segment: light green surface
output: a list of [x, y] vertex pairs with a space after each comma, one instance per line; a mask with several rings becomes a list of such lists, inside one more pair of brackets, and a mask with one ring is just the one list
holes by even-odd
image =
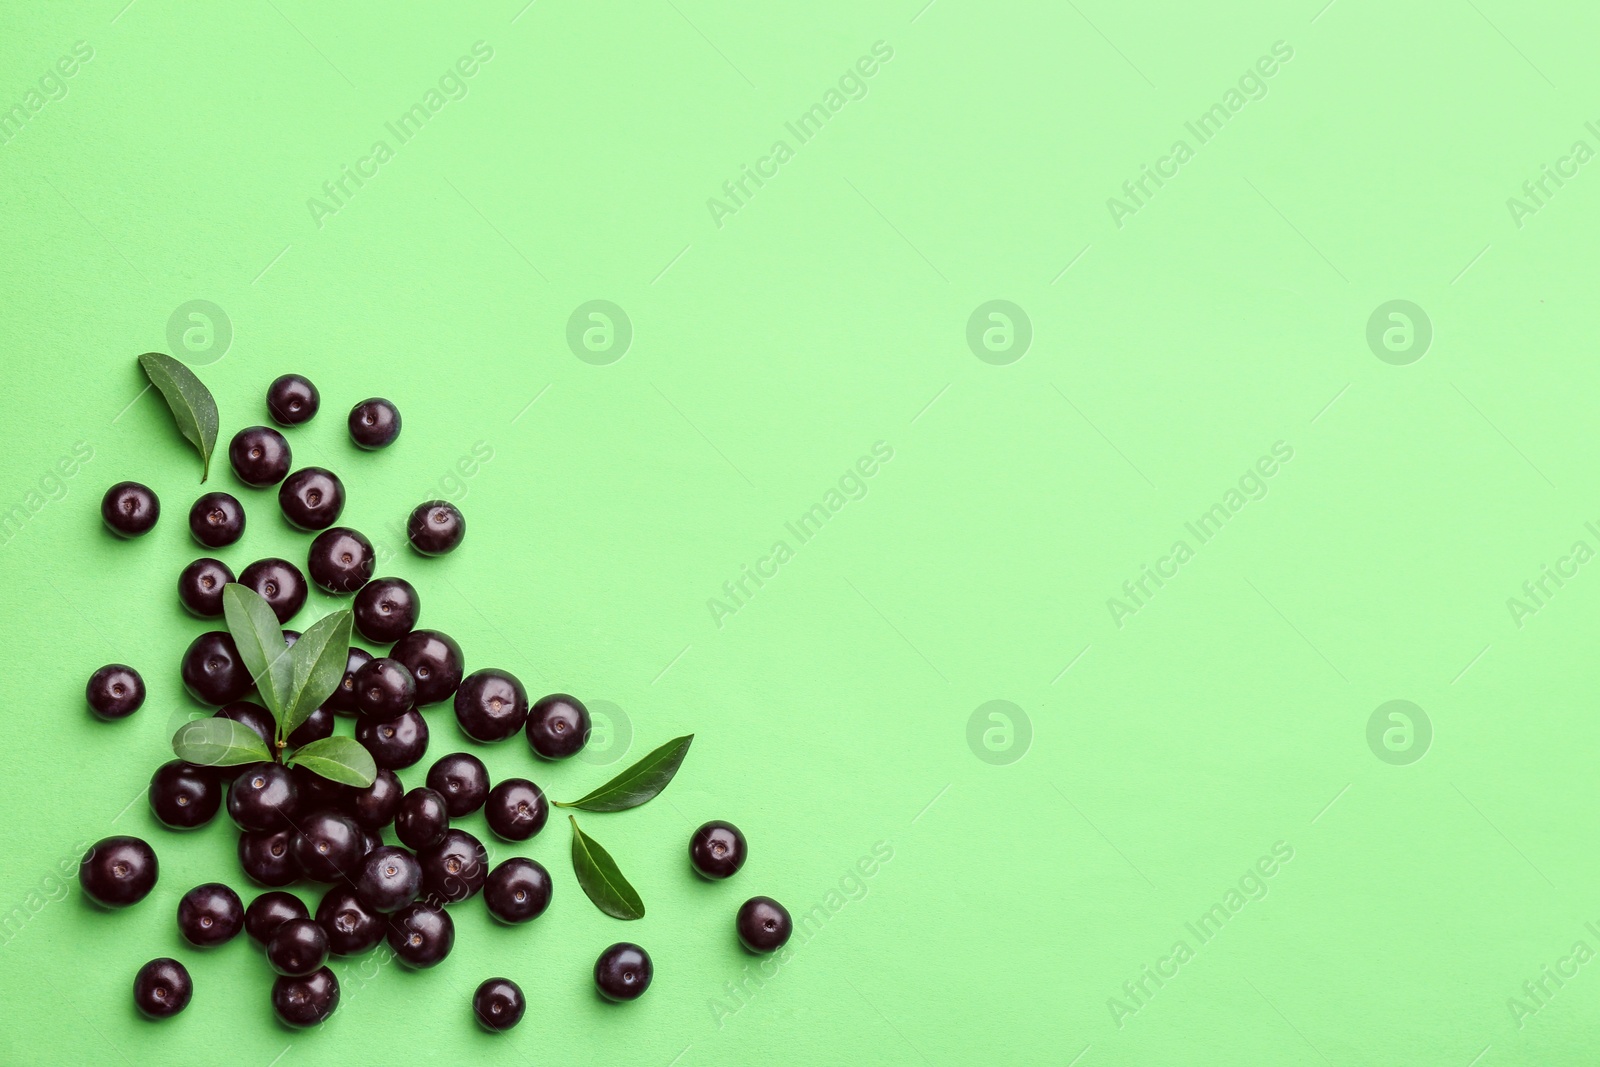
[[[1596, 134], [1595, 13], [1578, 4], [1302, 2], [1207, 5], [833, 3], [780, 9], [691, 1], [447, 5], [448, 13], [280, 0], [223, 6], [109, 2], [0, 14], [0, 109], [22, 104], [27, 123], [0, 148], [4, 196], [0, 507], [27, 516], [0, 549], [5, 641], [0, 674], [0, 1059], [7, 1063], [487, 1063], [1563, 1064], [1593, 1061], [1600, 1004], [1594, 651], [1600, 579], [1562, 557], [1598, 551], [1593, 268], [1600, 185], [1591, 163], [1518, 220], [1507, 200]], [[599, 915], [573, 884], [561, 819], [524, 849], [554, 871], [555, 904], [527, 929], [495, 929], [478, 901], [459, 907], [456, 953], [421, 975], [344, 962], [345, 1004], [323, 1031], [295, 1036], [272, 1021], [265, 964], [243, 940], [205, 955], [180, 947], [172, 910], [190, 884], [238, 876], [227, 824], [180, 836], [154, 825], [141, 791], [185, 709], [175, 661], [198, 625], [174, 601], [199, 466], [133, 362], [151, 348], [189, 358], [220, 400], [225, 435], [262, 420], [265, 383], [293, 369], [322, 387], [325, 414], [291, 436], [297, 459], [335, 467], [351, 489], [346, 519], [381, 542], [470, 661], [626, 710], [634, 756], [682, 731], [698, 738], [672, 789], [642, 810], [584, 820], [639, 886], [650, 914], [630, 925]], [[160, 886], [136, 909], [96, 915], [53, 872], [108, 832], [147, 835], [163, 861]], [[760, 891], [826, 917], [760, 988], [730, 934], [737, 902]], [[190, 1010], [165, 1026], [136, 1019], [127, 992], [137, 966], [162, 953], [186, 959], [198, 987]], [[689, 829], [713, 816], [737, 821], [753, 843], [749, 866], [728, 884], [699, 884], [683, 862]], [[409, 506], [436, 494], [460, 499], [472, 532], [456, 556], [422, 561], [396, 541]], [[587, 973], [601, 947], [629, 937], [653, 952], [657, 984], [631, 1007], [599, 1004]], [[151, 537], [117, 544], [99, 528], [99, 494], [125, 476], [151, 483], [166, 509]], [[567, 347], [568, 316], [592, 299], [626, 308], [633, 338], [621, 361], [595, 366]], [[223, 466], [207, 487], [240, 491], [251, 526], [225, 560], [304, 555], [305, 540]], [[1391, 299], [1425, 308], [1433, 338], [1421, 361], [1395, 366], [1367, 346], [1368, 317]], [[143, 670], [151, 698], [135, 718], [108, 726], [84, 713], [83, 680], [113, 659]], [[973, 309], [998, 298], [1024, 308], [1033, 336], [1021, 360], [977, 359], [965, 336]], [[494, 973], [520, 980], [532, 1006], [515, 1034], [479, 1035], [466, 1012], [472, 987]], [[536, 766], [519, 740], [485, 753], [494, 774], [529, 773], [558, 797], [585, 791], [621, 764]], [[344, 435], [342, 412], [373, 393], [398, 402], [406, 429], [386, 453], [358, 454]], [[196, 298], [224, 308], [234, 336], [221, 359], [168, 342], [168, 316]], [[1368, 742], [1368, 718], [1392, 699], [1423, 708], [1432, 738], [1398, 754]], [[787, 129], [878, 43], [873, 73], [805, 143]], [[405, 143], [387, 129], [478, 43], [479, 61]], [[1187, 127], [1277, 48], [1250, 100], [1203, 144]], [[1107, 201], [1182, 140], [1185, 162], [1116, 219]], [[51, 101], [27, 96], [79, 40], [94, 50]], [[1522, 619], [1507, 604], [1548, 565], [1569, 576]], [[708, 603], [748, 567], [768, 576], [718, 621]], [[317, 213], [307, 203], [348, 166], [377, 172]], [[1169, 574], [1123, 616], [1107, 605], [1148, 566]], [[766, 170], [728, 214], [706, 204], [747, 167]], [[838, 510], [805, 542], [785, 528], [819, 502]], [[1217, 502], [1230, 517], [1209, 540], [1185, 529]], [[432, 755], [466, 744], [440, 707]], [[81, 441], [94, 457], [60, 482], [50, 472]], [[1227, 921], [1205, 941], [1188, 928], [1217, 903]], [[893, 455], [859, 483], [844, 476], [875, 449]]]

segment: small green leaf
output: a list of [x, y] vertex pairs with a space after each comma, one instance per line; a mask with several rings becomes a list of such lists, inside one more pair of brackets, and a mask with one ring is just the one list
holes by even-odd
[[574, 808], [594, 812], [614, 812], [642, 805], [660, 793], [674, 777], [687, 753], [694, 736], [690, 734], [676, 738], [659, 747], [602, 786], [574, 802], [557, 802], [557, 806]]
[[307, 770], [335, 782], [365, 788], [374, 782], [377, 769], [370, 752], [352, 737], [337, 735], [311, 742], [295, 751], [286, 762], [303, 767]]
[[644, 917], [645, 907], [637, 892], [626, 879], [608, 852], [579, 828], [574, 817], [569, 815], [573, 830], [572, 849], [572, 860], [577, 880], [587, 896], [603, 912], [621, 920], [634, 920]]
[[283, 720], [291, 688], [292, 670], [289, 648], [273, 610], [257, 592], [237, 583], [228, 583], [223, 590], [224, 613], [229, 630], [265, 704], [280, 724]]
[[232, 766], [262, 761], [270, 761], [272, 757], [264, 741], [254, 730], [234, 720], [211, 717], [187, 723], [180, 727], [172, 739], [173, 752], [181, 759], [200, 766]]
[[285, 737], [304, 722], [341, 684], [348, 662], [352, 615], [348, 609], [324, 617], [310, 627], [289, 650], [292, 676], [285, 704], [280, 737]]
[[219, 416], [214, 397], [187, 366], [167, 355], [151, 352], [138, 357], [139, 364], [150, 381], [163, 395], [181, 432], [198, 449], [203, 461], [202, 484], [208, 478], [210, 460], [215, 448], [219, 426]]

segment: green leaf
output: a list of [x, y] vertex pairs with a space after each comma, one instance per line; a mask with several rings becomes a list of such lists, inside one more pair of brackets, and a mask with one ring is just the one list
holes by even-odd
[[140, 365], [151, 382], [163, 395], [181, 432], [198, 450], [203, 461], [202, 483], [206, 481], [218, 434], [219, 422], [218, 410], [213, 396], [188, 367], [168, 355], [152, 352], [137, 357]]
[[310, 627], [289, 650], [292, 675], [281, 724], [283, 739], [300, 725], [340, 686], [347, 666], [353, 614], [348, 609], [326, 616]]
[[172, 739], [173, 752], [181, 759], [200, 766], [231, 766], [271, 760], [272, 756], [262, 738], [252, 729], [234, 720], [211, 717], [187, 723], [180, 727]]
[[645, 907], [637, 892], [628, 882], [608, 852], [579, 828], [574, 817], [569, 815], [573, 830], [572, 859], [577, 880], [587, 896], [603, 912], [621, 920], [635, 920], [644, 917]]
[[265, 600], [255, 591], [237, 583], [228, 583], [223, 590], [224, 613], [229, 630], [265, 704], [279, 723], [283, 721], [292, 683], [292, 666], [287, 643], [275, 614]]
[[352, 737], [338, 735], [311, 742], [295, 751], [286, 762], [303, 767], [307, 770], [335, 782], [365, 788], [374, 782], [377, 769], [370, 752]]
[[639, 806], [654, 798], [668, 785], [677, 772], [690, 747], [694, 734], [676, 738], [659, 747], [602, 786], [574, 802], [557, 802], [557, 806], [574, 808], [594, 812], [613, 812]]

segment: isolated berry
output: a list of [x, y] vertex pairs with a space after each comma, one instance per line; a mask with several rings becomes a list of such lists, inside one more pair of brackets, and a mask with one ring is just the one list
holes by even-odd
[[271, 998], [274, 1012], [285, 1025], [296, 1028], [310, 1027], [326, 1021], [336, 1010], [340, 996], [338, 982], [332, 971], [324, 967], [307, 976], [301, 977], [279, 976], [273, 984]]
[[199, 497], [191, 507], [188, 520], [191, 533], [195, 540], [205, 547], [218, 548], [233, 544], [243, 535], [246, 522], [245, 512], [239, 501], [233, 495], [223, 492], [210, 492]]
[[329, 954], [328, 937], [320, 925], [308, 917], [289, 919], [277, 927], [265, 944], [265, 954], [269, 965], [277, 974], [295, 977], [308, 975], [324, 966]]
[[280, 508], [289, 524], [303, 530], [321, 530], [330, 527], [338, 520], [345, 504], [345, 491], [341, 481], [331, 472], [321, 467], [306, 467], [291, 473], [279, 488]]
[[308, 910], [300, 898], [290, 893], [281, 891], [270, 891], [257, 895], [247, 907], [245, 913], [245, 930], [251, 940], [263, 946], [282, 924], [292, 919], [305, 919], [309, 917]]
[[649, 986], [653, 977], [653, 965], [648, 953], [637, 944], [621, 942], [610, 946], [599, 956], [594, 968], [595, 984], [602, 995], [613, 1001], [631, 1001], [642, 995]]
[[362, 449], [373, 450], [385, 447], [390, 444], [399, 436], [401, 429], [401, 419], [398, 410], [392, 402], [382, 398], [371, 398], [354, 405], [348, 417], [348, 426], [350, 435], [355, 444]]
[[416, 551], [425, 556], [437, 556], [451, 552], [462, 543], [465, 533], [465, 518], [455, 504], [442, 500], [431, 500], [418, 505], [410, 514], [407, 524], [408, 539]]
[[146, 693], [142, 678], [136, 670], [123, 664], [108, 664], [95, 671], [86, 685], [86, 700], [92, 712], [103, 721], [123, 718], [133, 713], [143, 704]]
[[489, 793], [490, 787], [488, 771], [483, 762], [471, 754], [457, 752], [440, 757], [430, 768], [426, 777], [426, 785], [445, 798], [448, 813], [452, 819], [464, 817], [482, 807]]
[[198, 767], [185, 761], [175, 759], [161, 765], [152, 776], [148, 791], [148, 799], [153, 813], [163, 825], [173, 829], [189, 829], [208, 823], [220, 809], [224, 791], [213, 768]]
[[226, 631], [209, 631], [196, 637], [186, 649], [181, 665], [181, 677], [188, 692], [199, 702], [214, 705], [223, 705], [239, 700], [250, 691], [253, 681], [231, 636]]
[[449, 827], [449, 819], [445, 798], [432, 789], [418, 787], [407, 792], [402, 799], [394, 819], [395, 834], [404, 845], [418, 851], [434, 845], [441, 841]]
[[379, 721], [391, 720], [410, 710], [416, 702], [417, 686], [412, 674], [406, 666], [393, 658], [382, 657], [372, 660], [360, 668], [354, 679], [354, 700], [356, 709], [361, 718]]
[[247, 485], [258, 488], [264, 488], [282, 481], [290, 469], [292, 454], [289, 445], [281, 433], [269, 427], [257, 426], [240, 430], [232, 439], [229, 446], [230, 463], [239, 479]]
[[463, 830], [453, 828], [446, 831], [441, 840], [419, 852], [417, 857], [422, 869], [424, 892], [429, 899], [441, 904], [459, 902], [470, 898], [481, 890], [489, 872], [487, 849], [477, 838]]
[[360, 719], [355, 726], [355, 739], [369, 751], [378, 767], [399, 770], [413, 765], [421, 759], [428, 749], [429, 729], [422, 715], [414, 708], [391, 720]]
[[513, 778], [503, 780], [494, 786], [490, 792], [484, 806], [486, 820], [492, 832], [503, 840], [520, 841], [533, 837], [545, 826], [549, 813], [549, 806], [545, 795], [539, 787], [527, 779]]
[[417, 687], [416, 702], [418, 706], [425, 706], [451, 698], [461, 683], [464, 671], [464, 662], [460, 646], [454, 639], [437, 630], [414, 629], [399, 640], [391, 650], [390, 656], [406, 666], [413, 676]]
[[727, 878], [738, 871], [748, 857], [746, 840], [738, 828], [725, 821], [714, 820], [701, 825], [691, 837], [688, 852], [694, 869], [705, 878], [716, 880]]
[[199, 617], [216, 617], [224, 614], [223, 596], [223, 586], [236, 580], [233, 571], [219, 560], [203, 556], [189, 564], [180, 574], [178, 581], [178, 593], [180, 602], [187, 611]]
[[190, 1002], [193, 990], [192, 981], [186, 968], [179, 961], [166, 957], [150, 960], [137, 972], [133, 989], [134, 1001], [139, 1012], [147, 1018], [155, 1020], [168, 1018], [181, 1012]]
[[378, 578], [361, 587], [352, 604], [354, 628], [363, 638], [376, 644], [389, 644], [399, 640], [414, 629], [420, 614], [420, 599], [412, 584], [401, 578]]
[[530, 710], [526, 692], [519, 680], [508, 672], [493, 668], [485, 668], [468, 675], [456, 690], [453, 701], [456, 718], [463, 732], [474, 740], [489, 743], [505, 740], [524, 728]]
[[308, 573], [320, 589], [335, 595], [354, 593], [369, 581], [374, 570], [375, 554], [371, 542], [359, 532], [346, 527], [334, 527], [320, 533], [313, 541], [308, 554]]
[[189, 943], [198, 947], [211, 947], [229, 941], [244, 928], [244, 907], [236, 892], [224, 884], [212, 882], [200, 885], [188, 891], [180, 900], [177, 911], [177, 919], [180, 932]]
[[375, 849], [364, 858], [356, 884], [356, 891], [360, 900], [371, 910], [384, 913], [393, 912], [415, 901], [422, 894], [423, 872], [418, 860], [406, 849], [384, 845]]
[[294, 831], [286, 830], [241, 833], [237, 848], [241, 869], [253, 881], [261, 885], [274, 888], [289, 885], [301, 876], [291, 850]]
[[431, 967], [443, 960], [449, 954], [454, 942], [454, 922], [441, 907], [420, 901], [406, 906], [390, 917], [387, 933], [388, 944], [404, 966], [417, 969]]
[[269, 387], [266, 398], [269, 416], [281, 426], [295, 426], [309, 421], [318, 411], [320, 404], [320, 395], [315, 386], [306, 378], [298, 374], [285, 374], [275, 379]]
[[156, 494], [146, 486], [132, 481], [124, 481], [111, 486], [104, 495], [101, 508], [103, 521], [110, 531], [120, 537], [131, 538], [145, 534], [158, 522], [160, 505]]
[[485, 904], [492, 917], [503, 923], [514, 924], [530, 921], [543, 913], [549, 905], [552, 895], [552, 883], [548, 871], [536, 861], [522, 857], [511, 857], [499, 864], [490, 872], [483, 889]]
[[352, 716], [356, 714], [354, 678], [359, 669], [374, 658], [371, 654], [362, 649], [353, 646], [349, 649], [345, 672], [337, 689], [324, 701], [323, 706], [332, 710], [339, 715]]
[[791, 936], [793, 927], [790, 913], [777, 901], [769, 897], [757, 896], [746, 901], [739, 909], [736, 919], [736, 929], [741, 942], [747, 950], [756, 953], [770, 953], [782, 947]]
[[325, 893], [316, 910], [316, 920], [327, 935], [330, 951], [336, 955], [346, 956], [355, 955], [368, 951], [384, 939], [386, 928], [385, 917], [368, 909], [359, 899], [351, 885], [337, 884]]
[[307, 599], [308, 588], [304, 574], [292, 563], [281, 558], [269, 557], [254, 562], [245, 567], [238, 577], [239, 584], [254, 591], [266, 601], [280, 624], [285, 623], [299, 611]]
[[492, 978], [481, 983], [475, 992], [472, 1004], [474, 1013], [480, 1024], [488, 1031], [498, 1033], [514, 1027], [523, 1017], [527, 1005], [522, 990], [515, 982], [504, 978]]
[[149, 893], [158, 880], [159, 866], [155, 852], [144, 840], [130, 836], [113, 836], [100, 840], [81, 858], [79, 870], [79, 881], [84, 894], [94, 903], [106, 908], [121, 908], [137, 903]]
[[587, 741], [591, 730], [590, 716], [584, 705], [575, 698], [565, 694], [552, 694], [541, 699], [531, 707], [526, 723], [526, 735], [530, 746], [535, 754], [545, 759], [554, 760], [568, 758], [582, 749]]

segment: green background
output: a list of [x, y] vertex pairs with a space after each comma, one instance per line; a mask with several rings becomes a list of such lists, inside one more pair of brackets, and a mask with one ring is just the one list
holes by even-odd
[[[830, 2], [778, 9], [698, 0], [408, 5], [94, 3], [0, 13], [0, 109], [22, 108], [1, 149], [1, 528], [0, 1061], [19, 1064], [456, 1062], [555, 1063], [1545, 1064], [1590, 1062], [1600, 1027], [1593, 653], [1600, 580], [1562, 557], [1598, 550], [1593, 292], [1600, 180], [1581, 167], [1518, 221], [1506, 200], [1596, 134], [1595, 15], [1580, 4], [1303, 2], [1226, 4]], [[650, 914], [629, 925], [598, 914], [573, 883], [561, 820], [519, 849], [553, 870], [555, 904], [528, 928], [496, 929], [477, 900], [456, 908], [457, 950], [423, 974], [340, 960], [345, 1003], [323, 1030], [290, 1034], [272, 1020], [265, 963], [244, 940], [201, 954], [180, 944], [172, 910], [189, 885], [239, 876], [225, 819], [185, 836], [156, 826], [141, 793], [188, 701], [176, 659], [198, 631], [173, 597], [200, 465], [134, 363], [152, 348], [188, 359], [219, 399], [225, 436], [262, 420], [270, 378], [299, 370], [321, 386], [324, 414], [289, 436], [298, 461], [333, 466], [350, 488], [346, 513], [422, 591], [424, 622], [458, 637], [468, 660], [611, 708], [607, 760], [693, 730], [695, 749], [670, 791], [643, 810], [583, 820], [640, 888]], [[147, 836], [161, 854], [161, 883], [140, 907], [95, 914], [65, 879], [81, 845], [117, 831]], [[819, 917], [759, 986], [730, 930], [737, 903], [760, 892]], [[137, 1019], [128, 992], [137, 966], [163, 953], [185, 959], [197, 984], [191, 1008], [162, 1026]], [[224, 560], [304, 556], [306, 540], [221, 464], [207, 485], [244, 498], [250, 527]], [[444, 494], [461, 502], [472, 532], [453, 557], [420, 560], [395, 535], [413, 503]], [[600, 948], [627, 937], [655, 956], [655, 986], [628, 1007], [598, 1002], [588, 972]], [[700, 884], [683, 861], [691, 827], [721, 816], [744, 828], [752, 859], [729, 883]], [[150, 537], [115, 542], [95, 515], [104, 487], [129, 477], [156, 488], [166, 515]], [[108, 660], [139, 667], [151, 694], [135, 717], [103, 725], [84, 711], [83, 680]], [[516, 740], [484, 754], [494, 775], [529, 774], [556, 797], [583, 792], [626, 763], [540, 765]], [[530, 1013], [513, 1034], [479, 1034], [466, 1007], [475, 984], [500, 973], [524, 985]], [[567, 343], [568, 317], [592, 299], [624, 308], [632, 342], [612, 363]], [[352, 448], [342, 412], [370, 394], [397, 401], [405, 433], [382, 454]], [[892, 455], [805, 545], [785, 531], [881, 441]], [[881, 41], [893, 54], [806, 144], [786, 130]], [[1293, 53], [1205, 145], [1186, 130], [1278, 43]], [[386, 130], [481, 41], [493, 53], [404, 145]], [[1421, 307], [1432, 341], [1399, 356], [1368, 344], [1368, 318], [1392, 299]], [[968, 317], [995, 298], [1021, 308], [1032, 342], [1000, 352], [968, 345]], [[1194, 154], [1119, 225], [1107, 202], [1181, 140]], [[706, 202], [783, 139], [791, 157], [718, 225]], [[781, 541], [793, 555], [720, 625], [707, 603]], [[392, 155], [319, 224], [307, 202], [381, 141]], [[1107, 603], [1182, 540], [1193, 555], [1119, 621]], [[1507, 603], [1549, 566], [1569, 575], [1520, 620]], [[437, 707], [430, 757], [471, 745]], [[1219, 501], [1230, 518], [1206, 544], [1185, 528]], [[1246, 476], [1280, 441], [1293, 455], [1260, 484]], [[80, 40], [94, 52], [59, 83], [48, 76]], [[1204, 944], [1189, 928], [1216, 904], [1226, 921]], [[94, 458], [54, 474], [80, 441]], [[315, 594], [300, 628], [336, 602]]]

